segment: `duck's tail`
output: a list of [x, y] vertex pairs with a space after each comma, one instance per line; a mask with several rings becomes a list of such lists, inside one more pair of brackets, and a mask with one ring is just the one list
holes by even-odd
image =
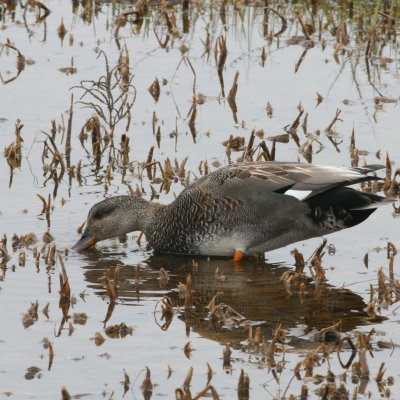
[[327, 233], [336, 231], [357, 225], [367, 219], [379, 206], [393, 203], [394, 200], [385, 198], [377, 195], [359, 191], [346, 187], [329, 190], [304, 200], [309, 206], [311, 210], [311, 215], [312, 220], [323, 228], [327, 230]]

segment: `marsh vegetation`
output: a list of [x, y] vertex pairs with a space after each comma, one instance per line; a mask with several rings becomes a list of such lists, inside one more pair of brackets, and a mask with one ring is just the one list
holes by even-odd
[[[95, 398], [158, 398], [178, 399], [223, 398], [330, 399], [395, 398], [399, 390], [399, 238], [400, 140], [398, 128], [400, 4], [395, 0], [278, 1], [258, 0], [106, 1], [94, 0], [0, 0], [0, 210], [0, 304], [1, 326], [0, 397], [50, 399]], [[234, 268], [230, 259], [156, 256], [139, 233], [100, 243], [96, 248], [81, 254], [69, 250], [81, 234], [89, 206], [107, 196], [133, 193], [168, 204], [189, 183], [225, 164], [243, 160], [275, 160], [353, 166], [382, 163], [387, 168], [378, 174], [383, 180], [358, 184], [358, 189], [396, 199], [394, 205], [380, 209], [362, 225], [322, 238], [299, 243], [267, 253], [266, 260], [247, 259]]]

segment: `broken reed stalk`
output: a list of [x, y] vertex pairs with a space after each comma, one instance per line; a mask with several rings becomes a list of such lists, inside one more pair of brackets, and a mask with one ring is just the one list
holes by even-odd
[[10, 168], [10, 173], [9, 188], [11, 188], [13, 179], [14, 172], [14, 168], [18, 168], [21, 166], [22, 158], [22, 144], [23, 140], [20, 133], [24, 125], [20, 123], [20, 120], [17, 120], [15, 126], [15, 133], [16, 137], [15, 141], [8, 146], [4, 150], [4, 155]]
[[304, 23], [302, 19], [302, 17], [300, 13], [297, 13], [297, 18], [301, 26], [303, 32], [306, 38], [306, 39], [311, 41], [312, 39], [308, 32], [308, 30]]
[[107, 293], [109, 297], [111, 302], [115, 302], [118, 297], [117, 288], [116, 290], [116, 285], [113, 280], [111, 280], [107, 275], [106, 277], [105, 275], [104, 280], [106, 287]]
[[150, 370], [148, 366], [146, 366], [146, 375], [141, 385], [141, 389], [144, 395], [153, 391], [153, 385], [151, 379], [151, 374]]
[[126, 369], [123, 369], [124, 377], [124, 383], [123, 381], [124, 387], [124, 395], [126, 394], [129, 389], [130, 384], [130, 380], [129, 376], [125, 370]]
[[305, 263], [303, 254], [298, 251], [297, 248], [294, 248], [290, 253], [294, 256], [295, 260], [296, 272], [301, 273], [303, 273], [305, 267]]
[[369, 379], [369, 373], [370, 375], [369, 368], [366, 356], [367, 352], [367, 348], [362, 348], [359, 352], [359, 359], [361, 374], [361, 378], [365, 379]]
[[160, 268], [159, 273], [159, 279], [163, 281], [168, 281], [170, 278], [168, 273], [164, 268]]
[[232, 86], [228, 95], [228, 101], [229, 99], [234, 101], [236, 97], [238, 87], [237, 80], [238, 82], [239, 72], [238, 70], [235, 74], [234, 79], [232, 85]]
[[[222, 72], [223, 69], [227, 58], [227, 52], [226, 39], [227, 38], [222, 35], [221, 35], [217, 38], [215, 46], [215, 58], [218, 72]], [[219, 51], [219, 55], [218, 57], [218, 53]]]
[[50, 228], [50, 215], [51, 205], [51, 201], [50, 192], [48, 196], [48, 201], [42, 196], [40, 194], [36, 194], [37, 197], [42, 201], [43, 207], [41, 212], [39, 213], [41, 214], [45, 214], [47, 223], [47, 227]]
[[65, 146], [65, 155], [67, 167], [69, 169], [71, 165], [70, 164], [71, 143], [72, 126], [73, 112], [73, 105], [74, 97], [72, 92], [71, 96], [71, 100], [68, 119], [67, 132]]
[[305, 110], [300, 110], [298, 115], [291, 125], [290, 126], [287, 131], [292, 137], [298, 147], [300, 147], [300, 140], [296, 132], [298, 127], [300, 123], [301, 116], [303, 115], [304, 111]]
[[7, 162], [11, 168], [19, 167], [21, 164], [22, 150], [21, 152], [23, 140], [21, 136], [21, 131], [24, 126], [19, 119], [17, 120], [15, 126], [15, 137], [16, 135], [15, 141], [8, 146], [4, 149], [4, 155], [7, 159]]
[[319, 258], [314, 258], [312, 262], [312, 265], [314, 268], [316, 275], [315, 281], [317, 285], [327, 280]]
[[155, 79], [151, 85], [149, 86], [148, 90], [151, 95], [156, 103], [158, 102], [160, 95], [160, 86], [158, 78], [155, 78]]
[[222, 97], [225, 97], [224, 85], [223, 74], [223, 70], [227, 57], [227, 52], [228, 54], [226, 43], [226, 39], [227, 38], [222, 35], [220, 35], [217, 39], [215, 44], [214, 53], [215, 60], [217, 67], [218, 76], [220, 81], [221, 91]]
[[138, 263], [135, 269], [135, 282], [136, 284], [140, 283], [141, 266], [140, 263]]
[[190, 367], [187, 373], [187, 375], [184, 382], [182, 386], [184, 389], [188, 389], [190, 386], [193, 374], [193, 367]]
[[[47, 138], [45, 141], [45, 149], [49, 151], [53, 157], [53, 158], [50, 164], [50, 168], [55, 167], [53, 168], [57, 168], [59, 164], [60, 166], [60, 174], [56, 177], [59, 182], [62, 178], [65, 172], [65, 166], [62, 154], [58, 149], [53, 137], [51, 136], [47, 133], [43, 131], [41, 132], [47, 136]], [[52, 148], [48, 145], [47, 141], [49, 141], [52, 147]]]
[[188, 274], [186, 280], [185, 295], [184, 299], [184, 303], [185, 307], [191, 307], [193, 304], [192, 282], [192, 278], [191, 274]]
[[114, 274], [113, 279], [115, 285], [118, 285], [119, 284], [120, 276], [120, 267], [116, 267], [114, 270]]
[[71, 291], [68, 278], [65, 267], [65, 265], [60, 254], [57, 254], [60, 263], [62, 272], [60, 274], [60, 303], [70, 302]]
[[325, 128], [325, 132], [330, 133], [334, 124], [338, 121], [342, 121], [339, 117], [341, 113], [341, 110], [339, 109], [337, 109], [335, 115], [333, 119], [326, 129]]
[[223, 350], [223, 369], [231, 369], [231, 354], [232, 352], [229, 344], [227, 344], [225, 348]]
[[[163, 316], [170, 317], [174, 316], [173, 315], [173, 305], [171, 299], [168, 297], [166, 296], [161, 299], [161, 305]], [[157, 304], [156, 305], [157, 307]]]
[[273, 332], [273, 336], [269, 344], [265, 348], [265, 356], [266, 354], [268, 364], [270, 368], [274, 368], [276, 366], [275, 357], [274, 359], [275, 354], [276, 346], [275, 347], [277, 341], [279, 341], [280, 337], [284, 338], [286, 334], [283, 328], [281, 323], [279, 323], [277, 327]]
[[54, 357], [54, 352], [52, 344], [49, 340], [48, 343], [49, 353], [48, 370], [49, 372], [51, 368], [53, 363]]
[[61, 399], [64, 400], [71, 400], [72, 398], [72, 397], [69, 392], [64, 385], [61, 389]]
[[265, 12], [269, 12], [270, 11], [276, 14], [281, 20], [282, 24], [281, 28], [278, 32], [274, 34], [275, 37], [279, 37], [287, 28], [287, 19], [278, 11], [270, 7], [266, 7]]
[[190, 359], [190, 355], [192, 350], [191, 346], [191, 342], [190, 341], [188, 342], [184, 345], [184, 353], [187, 358]]
[[238, 385], [237, 389], [240, 395], [241, 394], [243, 397], [243, 394], [248, 394], [249, 390], [249, 385], [250, 381], [249, 377], [247, 373], [246, 374], [242, 368], [240, 374], [239, 378]]
[[259, 145], [260, 147], [263, 151], [261, 155], [266, 161], [275, 161], [276, 147], [276, 141], [277, 141], [274, 137], [271, 150], [269, 150], [265, 142], [263, 140]]
[[211, 380], [213, 375], [213, 371], [209, 363], [207, 361], [207, 384], [208, 386]]
[[[210, 392], [213, 399], [214, 400], [218, 400], [219, 398], [218, 394], [213, 386], [207, 384], [206, 387], [195, 396], [191, 399], [194, 400], [198, 400], [205, 397], [209, 397], [209, 391]], [[206, 396], [207, 394], [208, 396]]]
[[195, 123], [197, 116], [197, 104], [196, 99], [194, 96], [193, 101], [191, 108], [189, 112], [190, 116], [188, 124], [189, 127], [194, 141], [196, 140], [197, 133], [196, 130]]
[[321, 260], [322, 258], [325, 253], [322, 252], [325, 247], [327, 243], [327, 239], [323, 239], [323, 241], [320, 246], [319, 246], [311, 257], [311, 263], [314, 259], [318, 259]]
[[153, 154], [154, 152], [154, 146], [152, 146], [149, 151], [146, 162], [146, 169], [149, 180], [152, 180], [153, 178], [151, 165], [152, 165]]
[[193, 96], [196, 97], [196, 86], [197, 76], [194, 68], [190, 60], [186, 55], [184, 58], [185, 63], [187, 62], [193, 74], [193, 83], [192, 88], [193, 92]]
[[237, 105], [235, 100], [237, 92], [238, 86], [237, 82], [239, 77], [239, 73], [238, 70], [235, 74], [234, 80], [231, 88], [227, 98], [228, 102], [229, 105], [232, 111], [235, 124], [239, 123], [238, 122], [237, 113]]

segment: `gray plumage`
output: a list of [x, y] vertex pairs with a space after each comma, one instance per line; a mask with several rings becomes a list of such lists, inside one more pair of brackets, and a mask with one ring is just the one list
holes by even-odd
[[[372, 165], [361, 168], [329, 167], [297, 163], [267, 162], [245, 162], [224, 167], [200, 179], [183, 190], [174, 202], [168, 205], [149, 202], [137, 196], [119, 196], [107, 199], [93, 206], [88, 215], [88, 224], [82, 239], [76, 245], [77, 249], [89, 248], [84, 238], [92, 238], [94, 242], [138, 230], [143, 231], [150, 245], [158, 252], [185, 254], [231, 256], [238, 250], [246, 254], [260, 254], [297, 241], [327, 234], [358, 224], [364, 220], [380, 205], [389, 202], [384, 198], [352, 189], [345, 186], [378, 178], [366, 174], [384, 167], [377, 165]], [[301, 201], [288, 193], [305, 190], [311, 192]]]

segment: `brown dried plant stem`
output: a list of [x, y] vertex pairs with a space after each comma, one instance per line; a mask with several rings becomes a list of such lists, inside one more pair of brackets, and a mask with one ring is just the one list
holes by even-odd
[[215, 45], [214, 51], [215, 61], [217, 66], [217, 70], [221, 88], [221, 93], [222, 97], [225, 97], [224, 83], [223, 74], [223, 70], [227, 57], [228, 52], [227, 50], [226, 39], [227, 38], [222, 35], [220, 35], [217, 39]]
[[73, 103], [74, 97], [72, 93], [71, 95], [71, 99], [69, 112], [68, 119], [67, 133], [65, 145], [65, 155], [67, 167], [69, 169], [71, 165], [70, 164], [71, 144], [72, 127], [73, 111]]
[[238, 70], [235, 74], [231, 89], [227, 97], [228, 103], [232, 111], [235, 124], [238, 124], [237, 111], [236, 97], [238, 86], [237, 82], [239, 77], [239, 72]]

